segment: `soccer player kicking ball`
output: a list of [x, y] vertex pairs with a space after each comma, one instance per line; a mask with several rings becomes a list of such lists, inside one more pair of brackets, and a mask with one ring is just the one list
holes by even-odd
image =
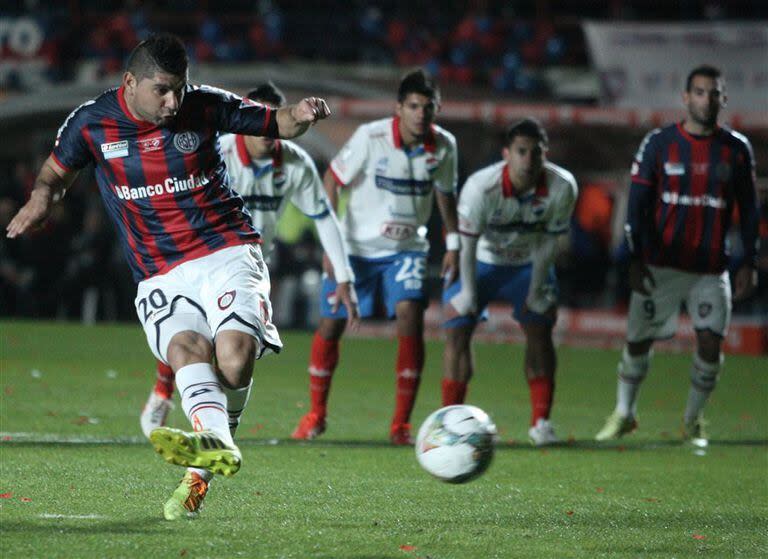
[[442, 390], [443, 405], [461, 404], [465, 400], [468, 383], [473, 375], [471, 339], [478, 321], [487, 317], [486, 307], [490, 301], [503, 301], [513, 305], [513, 316], [521, 324], [526, 340], [524, 370], [529, 385], [532, 410], [529, 438], [537, 446], [559, 442], [549, 419], [553, 400], [556, 356], [552, 338], [552, 329], [556, 320], [557, 286], [553, 266], [559, 238], [567, 232], [577, 196], [576, 181], [570, 172], [546, 160], [548, 138], [540, 122], [527, 118], [508, 129], [502, 154], [504, 159], [471, 175], [461, 191], [458, 208], [461, 243], [459, 280], [446, 288], [443, 295], [446, 336]]
[[[175, 371], [183, 409], [193, 427], [192, 433], [162, 427], [150, 433], [153, 446], [169, 462], [191, 468], [164, 507], [164, 516], [170, 521], [198, 511], [213, 474], [233, 475], [241, 467], [241, 454], [229, 432], [228, 411], [242, 409], [248, 396], [254, 362], [267, 350], [279, 351], [282, 345], [277, 331], [270, 320], [269, 276], [260, 253], [258, 232], [251, 225], [240, 198], [229, 189], [226, 169], [217, 148], [219, 131], [288, 138], [301, 134], [313, 123], [330, 115], [325, 101], [314, 97], [276, 111], [215, 88], [188, 85], [188, 63], [184, 45], [176, 36], [156, 35], [139, 44], [129, 57], [121, 86], [82, 104], [69, 115], [58, 132], [54, 148], [38, 176], [29, 200], [7, 226], [7, 234], [12, 239], [41, 224], [82, 167], [94, 163], [100, 194], [116, 228], [137, 286], [136, 309], [153, 354]], [[211, 366], [215, 355], [219, 375]]]
[[[423, 316], [426, 302], [425, 281], [428, 244], [425, 227], [432, 211], [434, 194], [447, 232], [443, 273], [452, 277], [457, 267], [459, 242], [456, 226], [455, 198], [457, 157], [454, 136], [432, 123], [441, 102], [437, 86], [422, 70], [416, 70], [406, 75], [400, 82], [395, 116], [361, 125], [333, 160], [324, 178], [324, 186], [335, 209], [337, 201], [337, 187], [349, 189], [349, 202], [342, 224], [355, 276], [355, 285], [363, 318], [372, 316], [379, 301], [385, 306], [388, 317], [395, 317], [398, 340], [396, 367], [396, 402], [390, 428], [390, 441], [397, 445], [411, 444], [410, 419], [424, 362]], [[309, 367], [311, 409], [300, 421], [292, 436], [296, 439], [312, 439], [325, 432], [328, 394], [339, 357], [339, 342], [345, 328], [345, 310], [332, 308], [339, 295], [338, 279], [329, 274], [322, 287], [321, 321], [313, 339]]]
[[[314, 221], [321, 241], [339, 283], [337, 304], [343, 304], [352, 324], [358, 321], [358, 313], [353, 284], [354, 277], [350, 267], [339, 224], [334, 212], [331, 208], [314, 164], [309, 155], [296, 143], [263, 137], [240, 135], [225, 135], [220, 138], [221, 151], [230, 180], [230, 187], [242, 197], [251, 215], [252, 225], [261, 233], [263, 258], [268, 259], [272, 249], [278, 221], [288, 206], [289, 201]], [[164, 425], [173, 406], [174, 374], [170, 366], [157, 360], [157, 381], [141, 413], [140, 420], [142, 431], [148, 438], [153, 430]], [[285, 96], [270, 82], [259, 86], [247, 94], [246, 98], [275, 110], [285, 105]], [[229, 410], [229, 427], [232, 434], [238, 428], [243, 407], [233, 408]]]
[[728, 257], [726, 241], [734, 206], [738, 205], [745, 260], [734, 276], [734, 300], [749, 296], [756, 285], [756, 262], [758, 235], [758, 216], [754, 160], [749, 140], [741, 134], [717, 124], [719, 111], [726, 104], [725, 85], [719, 69], [701, 65], [689, 73], [683, 98], [688, 113], [684, 120], [650, 132], [639, 147], [633, 166], [627, 221], [625, 228], [632, 258], [629, 272], [632, 291], [629, 310], [627, 340], [618, 368], [617, 406], [595, 438], [600, 441], [618, 438], [637, 429], [637, 392], [649, 369], [652, 343], [675, 335], [680, 304], [684, 301], [696, 332], [696, 345], [690, 377], [690, 388], [684, 414], [684, 438], [700, 448], [708, 445], [702, 411], [717, 382], [723, 361], [721, 344], [728, 327], [731, 311], [731, 287], [727, 270]]

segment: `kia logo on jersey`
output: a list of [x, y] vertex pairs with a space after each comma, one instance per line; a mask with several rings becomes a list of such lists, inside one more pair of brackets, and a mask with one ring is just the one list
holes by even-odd
[[235, 299], [236, 294], [236, 290], [231, 290], [233, 291], [228, 291], [221, 295], [218, 299], [218, 305], [221, 310], [226, 310], [230, 306], [231, 306]]
[[398, 241], [410, 238], [416, 233], [416, 228], [414, 225], [406, 223], [390, 222], [386, 222], [381, 226], [380, 233], [383, 237]]
[[198, 136], [195, 132], [187, 131], [175, 134], [173, 139], [174, 145], [180, 152], [188, 154], [193, 153], [196, 151], [200, 144], [200, 140]]

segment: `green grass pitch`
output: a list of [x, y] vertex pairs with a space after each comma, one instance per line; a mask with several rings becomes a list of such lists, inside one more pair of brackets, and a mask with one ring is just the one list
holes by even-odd
[[[554, 421], [560, 435], [570, 441], [563, 447], [535, 451], [526, 442], [529, 408], [527, 388], [521, 373], [522, 349], [516, 345], [476, 345], [477, 372], [468, 399], [488, 412], [501, 430], [501, 443], [488, 473], [474, 482], [456, 487], [430, 478], [417, 464], [412, 449], [386, 445], [394, 394], [394, 341], [346, 339], [331, 398], [328, 432], [313, 443], [295, 443], [287, 437], [306, 408], [309, 334], [284, 332], [285, 351], [257, 362], [253, 395], [239, 432], [245, 463], [237, 477], [214, 480], [200, 519], [173, 523], [162, 520], [162, 505], [181, 478], [182, 469], [165, 464], [141, 438], [137, 416], [154, 379], [152, 359], [138, 325], [81, 326], [61, 324], [0, 322], [0, 557], [119, 557], [390, 558], [394, 559], [628, 557], [767, 557], [768, 545], [768, 360], [728, 355], [723, 376], [707, 411], [713, 441], [706, 453], [697, 454], [677, 440], [688, 385], [689, 355], [657, 354], [640, 397], [640, 431], [618, 444], [599, 446], [590, 441], [614, 405], [616, 350], [560, 348]], [[413, 420], [416, 425], [440, 405], [441, 342], [429, 342], [426, 368]], [[187, 427], [179, 407], [173, 412], [171, 425]]]

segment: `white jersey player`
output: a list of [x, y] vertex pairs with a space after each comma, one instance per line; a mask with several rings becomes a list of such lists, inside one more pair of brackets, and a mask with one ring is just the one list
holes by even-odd
[[469, 178], [461, 192], [458, 209], [462, 245], [460, 259], [460, 280], [447, 287], [443, 295], [447, 335], [445, 354], [446, 369], [442, 387], [443, 405], [464, 403], [468, 383], [473, 373], [470, 341], [478, 320], [485, 318], [487, 303], [498, 300], [510, 303], [514, 309], [513, 316], [520, 322], [526, 337], [525, 372], [530, 389], [532, 408], [530, 439], [536, 445], [554, 443], [558, 440], [549, 421], [554, 385], [555, 361], [552, 332], [556, 314], [557, 286], [553, 266], [559, 236], [567, 233], [577, 194], [576, 181], [570, 172], [545, 160], [547, 134], [536, 120], [526, 119], [508, 129], [503, 155], [504, 160], [478, 171]]
[[[231, 188], [241, 196], [251, 216], [253, 226], [261, 233], [263, 255], [266, 261], [272, 250], [278, 221], [290, 202], [306, 215], [314, 220], [322, 245], [332, 264], [334, 274], [346, 288], [339, 300], [355, 322], [358, 315], [352, 283], [354, 279], [335, 212], [331, 208], [313, 161], [303, 148], [292, 142], [254, 136], [229, 134], [220, 137], [220, 151], [226, 166]], [[141, 429], [148, 438], [152, 430], [165, 424], [172, 405], [174, 378], [172, 370], [161, 361], [157, 361], [157, 381], [141, 414]], [[285, 102], [283, 94], [271, 83], [266, 83], [248, 93], [247, 98], [274, 108], [282, 106]], [[230, 418], [230, 427], [233, 431], [238, 426], [239, 415], [233, 414]]]
[[[397, 392], [395, 409], [390, 428], [390, 439], [393, 444], [410, 444], [410, 418], [424, 361], [423, 314], [426, 302], [425, 284], [427, 251], [426, 226], [436, 199], [447, 233], [443, 273], [452, 277], [456, 270], [459, 239], [456, 230], [455, 196], [457, 160], [455, 138], [432, 122], [439, 105], [439, 92], [431, 79], [421, 70], [405, 75], [400, 85], [395, 117], [375, 121], [361, 126], [333, 160], [323, 182], [331, 200], [335, 204], [338, 186], [349, 190], [349, 201], [342, 225], [356, 279], [355, 286], [359, 298], [361, 317], [372, 316], [379, 304], [385, 307], [388, 317], [397, 319], [398, 353], [396, 366]], [[338, 344], [344, 330], [344, 311], [330, 308], [338, 296], [337, 282], [329, 276], [324, 283], [321, 302], [321, 322], [313, 341], [310, 363], [311, 409], [301, 420], [292, 437], [299, 439], [312, 439], [324, 431], [331, 378], [338, 362]]]

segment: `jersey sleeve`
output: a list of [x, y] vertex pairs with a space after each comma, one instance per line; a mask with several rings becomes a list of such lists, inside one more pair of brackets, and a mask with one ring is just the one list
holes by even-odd
[[759, 208], [756, 187], [756, 169], [753, 149], [748, 139], [744, 135], [739, 135], [743, 147], [737, 154], [735, 178], [735, 193], [739, 211], [740, 223], [740, 230], [744, 252], [745, 263], [757, 268], [757, 256], [759, 252]]
[[653, 189], [647, 187], [655, 185], [658, 180], [658, 141], [660, 129], [656, 129], [645, 136], [638, 150], [632, 165], [630, 189], [625, 227], [625, 235], [630, 255], [634, 258], [638, 258], [642, 252], [644, 239], [648, 238], [649, 223], [647, 218], [652, 202]]
[[267, 106], [251, 100], [242, 98], [228, 91], [208, 86], [200, 86], [201, 91], [207, 94], [208, 102], [213, 109], [214, 123], [215, 128], [220, 131], [241, 134], [274, 138], [279, 137], [276, 115], [277, 111]]
[[68, 171], [80, 170], [95, 159], [83, 134], [87, 125], [88, 107], [94, 101], [90, 101], [76, 109], [70, 114], [58, 130], [52, 153], [53, 157], [59, 166]]
[[547, 233], [558, 235], [567, 233], [570, 228], [571, 217], [573, 213], [578, 194], [578, 187], [575, 179], [570, 173], [562, 179], [563, 183], [562, 191], [555, 202], [552, 214], [547, 224]]
[[645, 136], [635, 156], [631, 170], [631, 182], [648, 186], [655, 185], [658, 178], [658, 158], [657, 154], [658, 150], [658, 138], [660, 129], [656, 129]]
[[298, 154], [297, 159], [301, 164], [296, 176], [295, 189], [291, 197], [291, 203], [307, 216], [313, 219], [318, 219], [328, 214], [330, 206], [321, 180], [313, 162], [307, 154]]
[[368, 129], [364, 126], [360, 126], [330, 163], [330, 168], [337, 182], [342, 186], [350, 184], [365, 168], [366, 163], [368, 159], [369, 138]]
[[435, 171], [433, 181], [435, 188], [441, 192], [448, 194], [456, 194], [458, 177], [457, 166], [457, 151], [455, 138], [452, 136], [447, 136], [448, 144], [445, 155]]
[[461, 191], [458, 202], [457, 207], [459, 226], [459, 232], [464, 235], [475, 237], [481, 236], [485, 228], [487, 219], [485, 213], [487, 194], [470, 176]]

